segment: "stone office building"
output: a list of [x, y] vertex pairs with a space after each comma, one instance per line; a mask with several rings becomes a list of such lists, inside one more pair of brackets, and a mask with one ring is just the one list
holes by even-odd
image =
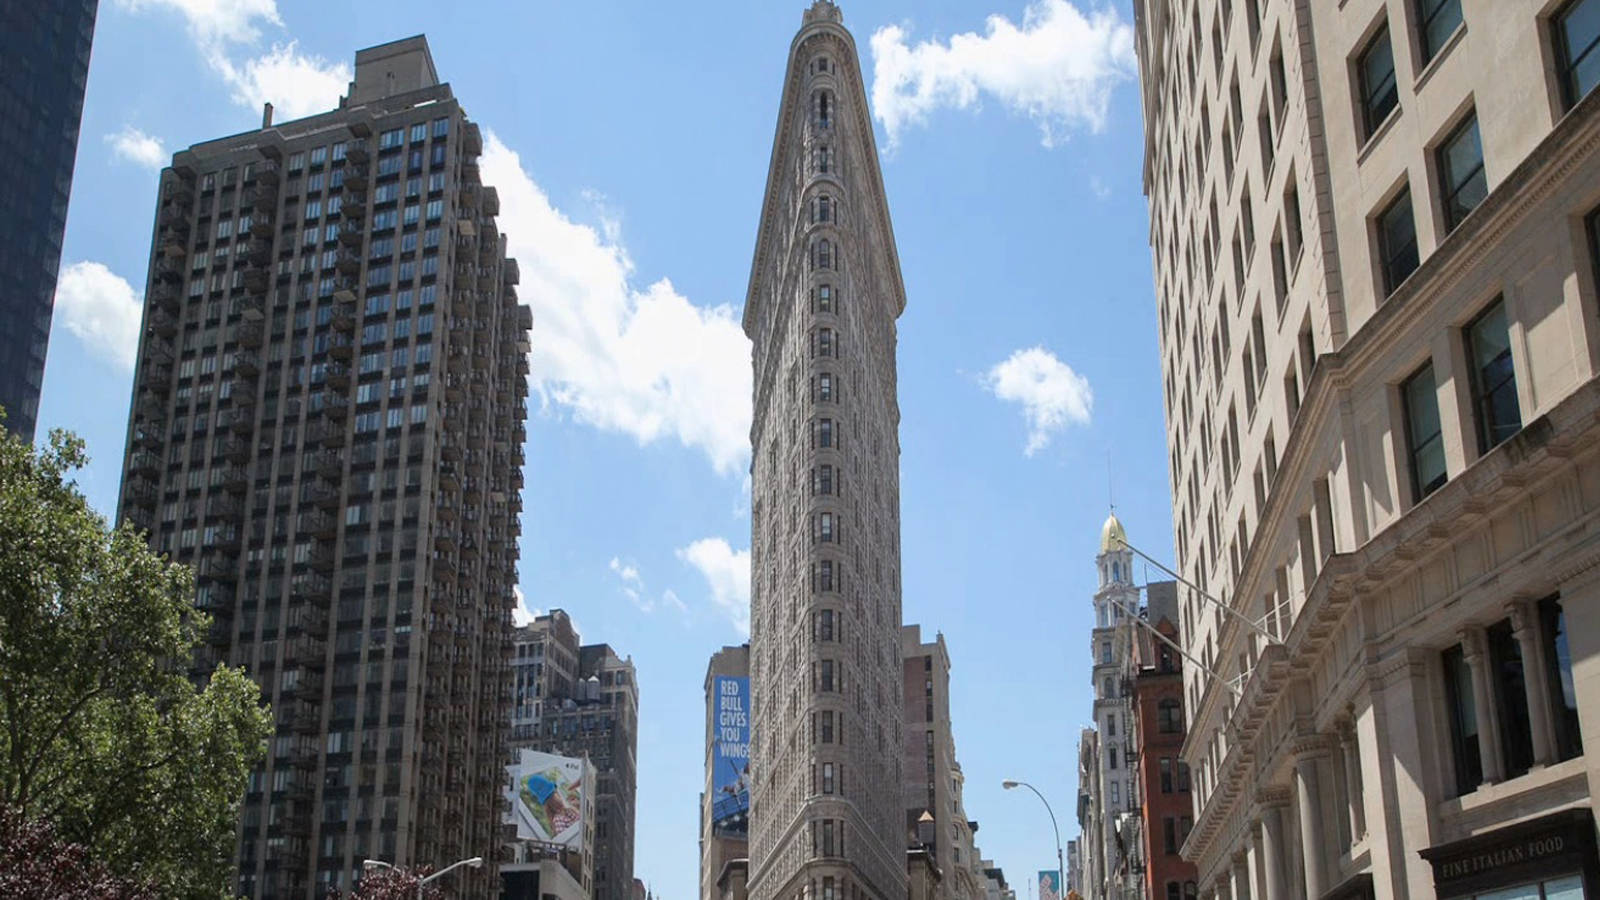
[[1594, 804], [1600, 780], [1600, 526], [1600, 249], [1596, 229], [1600, 190], [1600, 0], [1141, 0], [1134, 5], [1146, 131], [1144, 181], [1149, 200], [1178, 566], [1187, 583], [1178, 607], [1185, 647], [1202, 665], [1185, 665], [1186, 748], [1198, 814], [1182, 852], [1196, 863], [1201, 896], [1234, 900], [1288, 897], [1597, 897]]
[[516, 303], [517, 270], [496, 230], [497, 194], [479, 178], [480, 133], [435, 71], [425, 38], [417, 37], [358, 51], [354, 80], [336, 110], [264, 127], [181, 150], [161, 175], [119, 513], [147, 531], [153, 547], [196, 570], [198, 604], [214, 621], [195, 664], [201, 676], [222, 661], [244, 666], [256, 678], [277, 719], [266, 759], [251, 776], [239, 823], [237, 891], [251, 898], [308, 898], [358, 880], [365, 857], [409, 867], [484, 855], [489, 865], [451, 875], [446, 889], [477, 897], [496, 884], [510, 700], [507, 664], [521, 503], [529, 309]]
[[[753, 345], [751, 673], [753, 721], [748, 893], [756, 900], [898, 900], [908, 892], [901, 754], [903, 727], [899, 703], [901, 605], [896, 321], [906, 301], [856, 46], [833, 2], [818, 0], [807, 7], [789, 53], [742, 324]], [[832, 793], [813, 788], [826, 765], [836, 774]]]

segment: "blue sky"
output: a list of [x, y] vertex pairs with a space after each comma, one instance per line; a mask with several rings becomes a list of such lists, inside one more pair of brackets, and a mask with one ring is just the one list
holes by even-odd
[[[510, 2], [365, 4], [292, 0], [101, 0], [40, 423], [78, 431], [95, 457], [81, 484], [105, 513], [115, 505], [158, 170], [176, 148], [257, 126], [265, 98], [286, 118], [332, 107], [358, 48], [424, 31], [442, 76], [489, 135], [483, 174], [502, 194], [502, 223], [523, 270], [522, 297], [536, 312], [520, 585], [528, 609], [566, 608], [588, 642], [610, 642], [638, 665], [641, 695], [637, 873], [668, 899], [696, 895], [697, 792], [703, 757], [703, 677], [709, 653], [742, 640], [748, 589], [749, 348], [738, 328], [787, 52], [804, 2]], [[1030, 780], [1054, 802], [1066, 838], [1074, 834], [1075, 742], [1088, 713], [1088, 633], [1098, 535], [1111, 492], [1135, 545], [1170, 559], [1170, 518], [1129, 7], [1050, 0], [849, 0], [842, 8], [861, 52], [908, 297], [899, 335], [905, 617], [949, 641], [956, 740], [981, 850], [1002, 865], [1024, 899], [1029, 872], [1055, 863], [1047, 822], [1033, 797], [1000, 790], [1002, 778]]]

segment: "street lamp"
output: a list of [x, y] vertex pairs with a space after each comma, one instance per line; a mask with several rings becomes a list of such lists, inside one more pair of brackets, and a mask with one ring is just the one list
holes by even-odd
[[[459, 867], [466, 866], [474, 868], [481, 867], [484, 861], [482, 857], [474, 857], [456, 862], [433, 874], [419, 880], [417, 894], [418, 900], [422, 899], [424, 885], [442, 876]], [[362, 864], [364, 870], [370, 870], [378, 868], [386, 868], [399, 871], [398, 867], [384, 861], [372, 859], [365, 859]]]
[[1035, 794], [1044, 805], [1050, 817], [1055, 838], [1058, 860], [1058, 868], [1056, 889], [1059, 897], [1065, 899], [1065, 889], [1064, 885], [1067, 872], [1064, 863], [1058, 827], [1052, 810], [1048, 802], [1044, 797], [1035, 787], [1027, 783], [1009, 779], [1002, 782], [1002, 787], [1007, 790], [1015, 789], [1020, 786], [1027, 788]]

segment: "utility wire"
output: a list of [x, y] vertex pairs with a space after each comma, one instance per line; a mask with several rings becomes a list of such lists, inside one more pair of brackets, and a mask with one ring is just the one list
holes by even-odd
[[1127, 542], [1125, 538], [1117, 537], [1114, 541], [1181, 583], [1231, 616], [1241, 621], [1254, 632], [1260, 635], [1269, 642], [1277, 642], [1277, 638], [1248, 616], [1234, 609], [1227, 603], [1211, 595], [1160, 562]]

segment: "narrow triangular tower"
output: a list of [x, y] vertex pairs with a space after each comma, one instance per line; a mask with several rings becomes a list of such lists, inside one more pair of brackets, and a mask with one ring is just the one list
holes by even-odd
[[895, 324], [906, 303], [856, 49], [836, 5], [820, 0], [808, 9], [791, 47], [744, 316], [744, 329], [753, 342], [751, 676], [753, 700], [749, 877], [751, 900], [804, 897], [820, 900], [901, 900], [906, 894], [906, 846], [901, 775], [900, 569]]

